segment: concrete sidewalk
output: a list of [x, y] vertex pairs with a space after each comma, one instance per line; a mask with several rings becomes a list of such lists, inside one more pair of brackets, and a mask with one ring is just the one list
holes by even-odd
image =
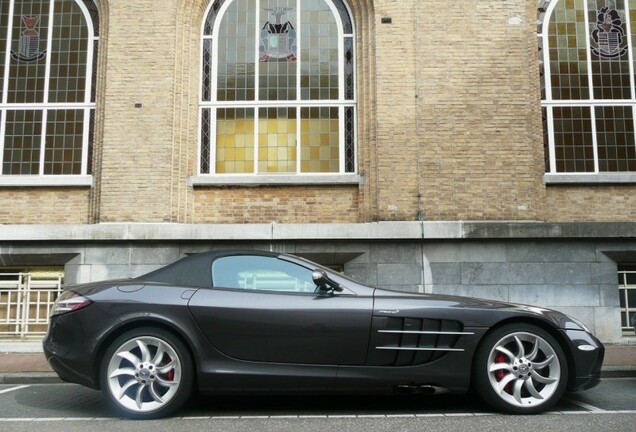
[[[41, 341], [32, 340], [26, 341], [0, 341], [0, 384], [48, 383], [61, 381], [47, 363], [42, 351]], [[603, 377], [611, 377], [636, 376], [636, 338], [628, 338], [624, 344], [605, 344], [606, 352], [603, 367]]]

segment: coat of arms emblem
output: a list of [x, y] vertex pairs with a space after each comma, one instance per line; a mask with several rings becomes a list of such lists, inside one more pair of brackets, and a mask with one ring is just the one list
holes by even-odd
[[11, 54], [14, 59], [27, 62], [36, 61], [43, 58], [46, 54], [46, 50], [42, 51], [39, 51], [40, 41], [40, 35], [37, 29], [40, 20], [40, 16], [28, 17], [30, 16], [22, 16], [23, 30], [20, 37], [18, 51], [11, 50]]
[[591, 33], [592, 51], [595, 55], [605, 58], [612, 58], [619, 57], [627, 53], [628, 48], [624, 30], [622, 25], [623, 23], [619, 13], [612, 5], [608, 5], [597, 11], [597, 20]]
[[296, 30], [289, 20], [283, 22], [283, 16], [293, 9], [288, 7], [278, 7], [265, 9], [273, 15], [275, 19], [275, 24], [268, 21], [264, 24], [260, 32], [260, 53], [259, 62], [267, 62], [273, 59], [285, 59], [291, 62], [296, 62]]

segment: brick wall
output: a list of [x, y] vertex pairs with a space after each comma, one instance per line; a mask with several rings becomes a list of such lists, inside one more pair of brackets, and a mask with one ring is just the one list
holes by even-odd
[[601, 222], [605, 221], [622, 222], [631, 222], [636, 221], [636, 186], [621, 185], [617, 186], [605, 185], [607, 186], [548, 186], [546, 201], [546, 219], [551, 222]]
[[542, 211], [542, 192], [543, 154], [540, 119], [538, 70], [536, 50], [536, 3], [525, 0], [453, 2], [439, 1], [417, 2], [417, 31], [418, 132], [421, 151], [419, 167], [424, 218], [428, 220], [495, 220], [540, 219]]
[[89, 189], [47, 188], [0, 188], [0, 224], [83, 224], [88, 223], [89, 215]]
[[[105, 102], [103, 108], [103, 138], [101, 152], [99, 222], [130, 221], [159, 222], [171, 220], [171, 206], [174, 199], [171, 186], [173, 160], [175, 71], [175, 53], [177, 0], [163, 0], [159, 8], [156, 1], [149, 0], [109, 1], [108, 40], [106, 64]], [[134, 104], [142, 104], [139, 109]]]
[[[545, 187], [541, 178], [544, 170], [536, 35], [536, 2], [513, 0], [448, 1], [444, 0], [349, 0], [356, 23], [358, 104], [358, 168], [365, 181], [358, 187], [335, 187], [189, 188], [188, 178], [197, 173], [199, 124], [198, 109], [200, 78], [200, 26], [209, 0], [166, 0], [158, 7], [154, 0], [101, 1], [102, 19], [96, 127], [95, 188], [88, 191], [62, 188], [58, 190], [0, 189], [1, 208], [51, 208], [53, 213], [3, 211], [4, 223], [92, 222], [271, 222], [362, 222], [376, 220], [466, 220], [613, 221], [634, 220], [635, 195], [631, 187]], [[66, 201], [75, 211], [67, 214]]]
[[358, 222], [358, 187], [311, 187], [288, 187], [282, 188], [274, 187], [244, 188], [240, 187], [203, 189], [196, 190], [194, 206], [195, 214], [195, 223], [268, 223], [272, 222], [283, 223], [347, 223]]

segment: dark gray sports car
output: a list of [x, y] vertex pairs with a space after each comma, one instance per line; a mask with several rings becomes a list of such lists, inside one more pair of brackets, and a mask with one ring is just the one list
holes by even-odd
[[291, 255], [254, 251], [223, 251], [193, 255], [136, 279], [93, 283], [68, 288], [56, 302], [43, 348], [51, 366], [63, 380], [101, 389], [108, 400], [127, 417], [152, 418], [168, 415], [178, 409], [196, 389], [205, 393], [362, 392], [369, 393], [406, 392], [466, 392], [470, 387], [495, 409], [518, 414], [536, 413], [552, 407], [565, 392], [589, 388], [598, 384], [605, 347], [579, 322], [561, 313], [547, 309], [469, 298], [395, 292], [366, 286], [306, 260]]

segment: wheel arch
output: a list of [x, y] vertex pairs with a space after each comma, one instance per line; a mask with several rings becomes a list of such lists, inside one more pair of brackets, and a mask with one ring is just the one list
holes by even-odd
[[[100, 359], [105, 355], [106, 351], [113, 342], [124, 333], [138, 328], [149, 327], [157, 328], [168, 332], [179, 339], [185, 346], [194, 363], [195, 371], [193, 374], [194, 384], [194, 388], [197, 388], [197, 381], [198, 359], [192, 346], [192, 342], [181, 329], [177, 326], [165, 320], [155, 317], [141, 317], [137, 319], [133, 319], [124, 323], [105, 336], [99, 345], [96, 351], [96, 358]], [[94, 364], [93, 377], [97, 389], [101, 389], [100, 372], [102, 362], [98, 361]]]

